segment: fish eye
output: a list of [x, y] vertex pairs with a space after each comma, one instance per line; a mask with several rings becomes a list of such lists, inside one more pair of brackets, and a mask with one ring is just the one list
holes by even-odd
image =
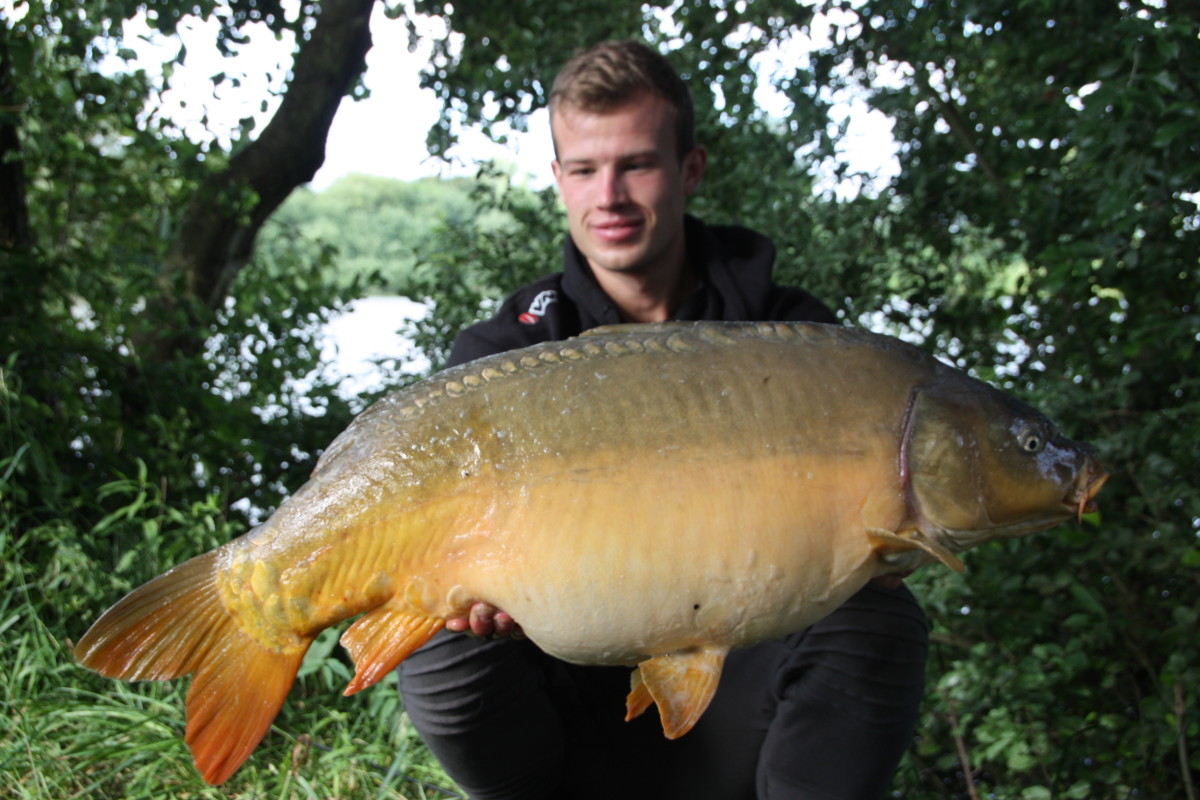
[[1026, 452], [1030, 454], [1036, 454], [1041, 452], [1044, 448], [1046, 440], [1044, 436], [1038, 431], [1032, 428], [1024, 428], [1019, 435], [1019, 446]]

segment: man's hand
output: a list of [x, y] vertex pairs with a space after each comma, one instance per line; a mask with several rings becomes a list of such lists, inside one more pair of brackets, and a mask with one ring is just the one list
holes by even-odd
[[905, 578], [913, 573], [909, 571], [907, 572], [880, 576], [872, 579], [872, 581], [883, 588], [890, 590], [898, 589], [902, 585]]
[[467, 617], [455, 617], [447, 619], [445, 627], [450, 631], [461, 633], [468, 632], [476, 636], [485, 637], [495, 636], [500, 637], [511, 636], [515, 638], [523, 638], [520, 626], [505, 612], [487, 603], [477, 602], [471, 608]]

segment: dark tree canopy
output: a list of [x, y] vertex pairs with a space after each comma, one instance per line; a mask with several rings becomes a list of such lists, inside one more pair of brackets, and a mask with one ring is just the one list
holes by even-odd
[[[926, 718], [899, 784], [902, 796], [1090, 797], [1196, 796], [1197, 654], [1190, 627], [1196, 620], [1200, 495], [1186, 476], [1196, 474], [1200, 393], [1195, 370], [1200, 324], [1200, 6], [1173, 2], [923, 2], [867, 2], [674, 4], [666, 27], [655, 4], [615, 11], [602, 3], [576, 2], [563, 16], [586, 37], [538, 29], [536, 4], [427, 4], [423, 9], [447, 15], [465, 43], [458, 58], [445, 48], [425, 75], [452, 115], [485, 125], [543, 106], [548, 77], [576, 45], [603, 36], [646, 36], [670, 52], [697, 89], [703, 138], [712, 148], [712, 169], [697, 207], [706, 215], [747, 221], [777, 238], [790, 275], [841, 308], [849, 320], [881, 321], [922, 336], [934, 351], [1019, 393], [1099, 445], [1112, 474], [1099, 527], [1067, 528], [1036, 541], [989, 548], [972, 559], [967, 579], [932, 572], [914, 579], [934, 619], [936, 641]], [[832, 152], [839, 132], [827, 120], [829, 92], [853, 88], [893, 121], [902, 172], [877, 196], [837, 202], [814, 196], [811, 167]], [[815, 13], [834, 23], [830, 39], [777, 81], [795, 104], [787, 120], [765, 120], [751, 97], [757, 77], [748, 65], [767, 44], [804, 33]], [[430, 140], [444, 147], [445, 125]]]
[[[1190, 0], [820, 0], [681, 0], [665, 3], [417, 1], [386, 9], [416, 37], [415, 14], [436, 14], [448, 23], [422, 79], [446, 110], [428, 141], [441, 154], [463, 124], [497, 132], [543, 106], [554, 71], [576, 49], [610, 37], [640, 37], [667, 51], [695, 88], [700, 132], [713, 164], [692, 209], [713, 222], [741, 222], [769, 233], [779, 246], [782, 277], [820, 294], [846, 321], [895, 331], [1043, 408], [1075, 437], [1095, 441], [1113, 477], [1102, 495], [1102, 518], [970, 554], [966, 577], [931, 569], [911, 579], [935, 626], [924, 720], [894, 786], [903, 798], [1195, 798], [1200, 758], [1200, 650], [1194, 636], [1200, 607], [1199, 360], [1200, 312], [1200, 6]], [[318, 377], [317, 330], [364, 283], [337, 275], [338, 253], [303, 239], [275, 210], [318, 169], [337, 105], [360, 84], [374, 2], [30, 2], [0, 21], [0, 538], [6, 594], [0, 608], [0, 635], [35, 667], [0, 679], [0, 777], [0, 794], [28, 780], [59, 796], [199, 791], [153, 750], [106, 750], [76, 730], [116, 743], [152, 722], [124, 726], [89, 712], [112, 689], [79, 676], [59, 646], [99, 606], [159, 569], [235, 533], [302, 483], [317, 454], [349, 420], [352, 408]], [[564, 227], [552, 192], [529, 192], [487, 172], [472, 196], [476, 215], [455, 215], [404, 259], [408, 273], [383, 288], [429, 301], [432, 312], [413, 332], [436, 364], [452, 334], [521, 282], [555, 267]], [[97, 68], [105, 54], [127, 55], [120, 23], [141, 12], [152, 28], [170, 35], [187, 15], [219, 19], [218, 48], [236, 76], [250, 21], [297, 37], [294, 60], [274, 119], [226, 152], [214, 142], [191, 140], [146, 107], [172, 75]], [[365, 697], [348, 718], [318, 697], [341, 680], [331, 641], [300, 680], [307, 703], [290, 722], [355, 741], [314, 782], [340, 773], [363, 747], [381, 764], [413, 745], [392, 729], [396, 705]], [[845, 130], [830, 118], [834, 97], [852, 91], [892, 121], [901, 172], [874, 191], [839, 199], [826, 187], [854, 169], [836, 158]], [[758, 61], [788, 43], [789, 62], [772, 79], [792, 105], [780, 119], [757, 105]], [[301, 740], [280, 741], [271, 752], [292, 766], [272, 773], [290, 780]], [[66, 703], [83, 723], [74, 730], [46, 711]], [[246, 778], [246, 793], [263, 792], [266, 768]], [[797, 47], [821, 23], [829, 39]]]

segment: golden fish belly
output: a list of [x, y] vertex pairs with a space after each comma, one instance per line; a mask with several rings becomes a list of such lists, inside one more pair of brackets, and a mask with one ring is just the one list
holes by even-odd
[[[478, 380], [474, 389], [446, 388], [396, 395], [410, 404], [382, 402], [363, 415], [328, 451], [311, 482], [279, 510], [244, 555], [232, 560], [225, 586], [226, 603], [241, 606], [247, 625], [308, 633], [388, 601], [437, 618], [461, 614], [472, 600], [485, 600], [510, 612], [542, 647], [570, 659], [617, 661], [701, 640], [735, 644], [796, 627], [830, 609], [817, 602], [861, 581], [869, 549], [860, 512], [870, 491], [896, 494], [895, 460], [903, 403], [874, 390], [870, 407], [843, 403], [828, 383], [813, 380], [762, 342], [751, 340], [752, 347], [706, 349], [682, 358], [679, 353], [645, 353], [523, 366], [511, 375]], [[846, 369], [854, 381], [871, 383], [872, 376]], [[872, 523], [886, 528], [900, 521], [893, 507], [892, 518]]]
[[[450, 537], [452, 557], [432, 571], [443, 577], [436, 589], [425, 584], [428, 599], [440, 598], [439, 611], [471, 598], [484, 600], [508, 611], [541, 648], [565, 660], [593, 664], [634, 664], [651, 656], [708, 645], [730, 648], [800, 629], [832, 610], [876, 573], [879, 566], [864, 532], [863, 508], [876, 493], [883, 460], [858, 454], [840, 464], [828, 458], [769, 456], [733, 460], [708, 452], [674, 457], [670, 462], [613, 453], [586, 466], [547, 468], [540, 476], [508, 491], [503, 485], [486, 487], [485, 495], [502, 494], [505, 502], [477, 515], [474, 535]], [[889, 513], [903, 514], [902, 504], [896, 502]], [[619, 471], [605, 461], [623, 460]], [[877, 512], [889, 504], [875, 501]]]

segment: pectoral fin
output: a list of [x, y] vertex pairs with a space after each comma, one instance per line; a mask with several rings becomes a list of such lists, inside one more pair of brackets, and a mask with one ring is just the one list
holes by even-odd
[[653, 702], [658, 705], [665, 736], [669, 739], [679, 738], [692, 728], [709, 705], [716, 690], [727, 651], [716, 649], [699, 649], [660, 656], [641, 663], [633, 675], [631, 691], [627, 697], [627, 721], [637, 717]]
[[341, 643], [350, 653], [357, 672], [343, 693], [348, 696], [372, 685], [385, 676], [410, 654], [423, 645], [445, 624], [443, 620], [400, 610], [384, 605], [369, 612], [353, 623], [341, 637]]
[[963, 572], [965, 568], [960, 559], [946, 547], [920, 534], [905, 536], [885, 529], [869, 528], [866, 532], [876, 553], [882, 556], [919, 549], [927, 553], [956, 572]]

